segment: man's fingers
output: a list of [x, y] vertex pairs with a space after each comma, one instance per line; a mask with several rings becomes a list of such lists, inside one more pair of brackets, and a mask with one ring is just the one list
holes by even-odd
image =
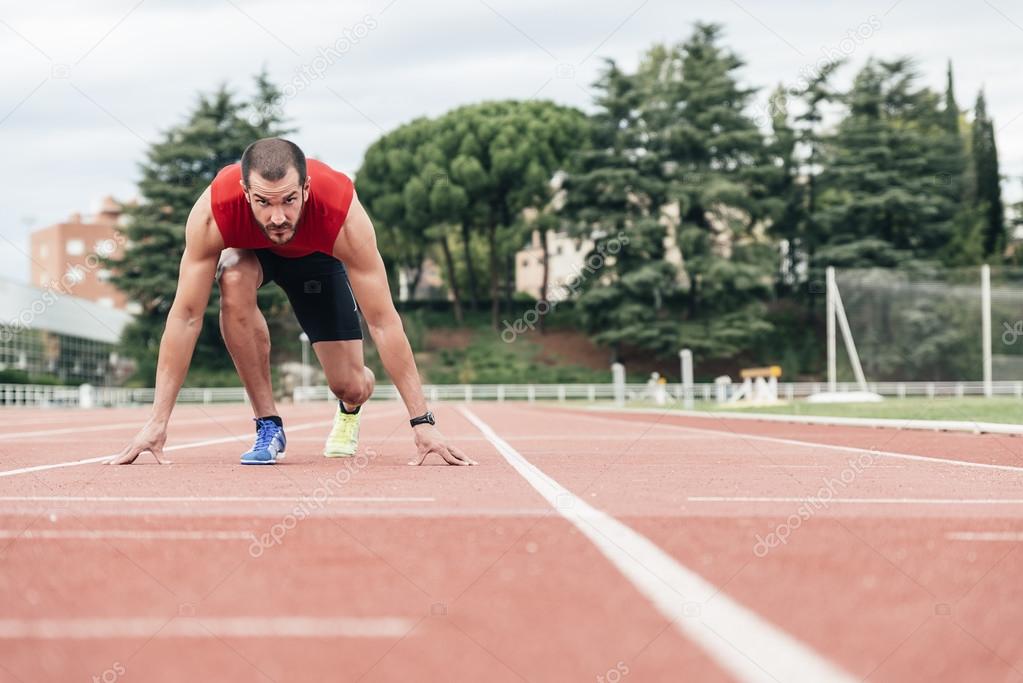
[[142, 453], [148, 452], [152, 454], [156, 460], [158, 464], [172, 464], [172, 461], [161, 458], [163, 451], [162, 447], [153, 447], [139, 446], [135, 444], [131, 444], [115, 456], [106, 462], [110, 465], [132, 464]]
[[454, 446], [449, 446], [449, 450], [457, 457], [462, 460], [467, 464], [472, 465], [478, 465], [478, 462], [470, 458], [460, 449]]
[[134, 445], [130, 444], [118, 454], [107, 462], [108, 465], [112, 465], [131, 464], [137, 458], [140, 453], [140, 451], [135, 450]]
[[451, 447], [443, 446], [440, 451], [442, 456], [447, 463], [451, 465], [466, 466], [472, 463], [455, 452], [455, 449]]
[[428, 455], [430, 451], [427, 450], [420, 453], [418, 460], [415, 460], [408, 463], [409, 465], [416, 466], [422, 465]]

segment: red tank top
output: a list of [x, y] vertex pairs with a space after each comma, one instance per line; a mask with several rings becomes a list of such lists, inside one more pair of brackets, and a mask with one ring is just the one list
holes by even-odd
[[255, 220], [240, 183], [241, 173], [240, 163], [229, 165], [218, 173], [211, 186], [213, 215], [226, 247], [249, 249], [268, 249], [281, 256], [295, 258], [318, 252], [332, 254], [334, 244], [348, 213], [354, 193], [354, 187], [351, 179], [320, 161], [307, 159], [307, 172], [310, 178], [310, 191], [293, 240], [284, 245], [274, 245], [264, 234]]

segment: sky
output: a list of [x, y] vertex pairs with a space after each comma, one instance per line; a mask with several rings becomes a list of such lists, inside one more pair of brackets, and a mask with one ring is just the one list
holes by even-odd
[[794, 84], [823, 60], [840, 56], [848, 59], [836, 82], [844, 86], [868, 58], [914, 57], [924, 85], [943, 91], [947, 60], [953, 60], [959, 106], [970, 107], [983, 86], [999, 144], [1006, 197], [1016, 201], [1023, 193], [1023, 94], [1019, 72], [1023, 59], [1023, 6], [1004, 0], [969, 2], [938, 0], [864, 0], [860, 1], [728, 0], [701, 3], [666, 0], [577, 1], [573, 0], [437, 0], [427, 3], [404, 0], [275, 3], [258, 0], [105, 0], [22, 3], [0, 0], [0, 144], [6, 155], [0, 173], [6, 199], [0, 217], [0, 267], [6, 278], [28, 281], [28, 232], [64, 220], [73, 212], [92, 213], [106, 194], [123, 200], [137, 196], [138, 165], [149, 145], [188, 114], [198, 95], [224, 84], [243, 95], [251, 92], [253, 76], [263, 67], [286, 92], [284, 113], [299, 130], [291, 138], [308, 153], [352, 175], [369, 145], [380, 135], [416, 117], [438, 115], [459, 105], [489, 99], [546, 99], [592, 111], [593, 83], [606, 58], [632, 69], [652, 43], [681, 43], [697, 21], [722, 23], [725, 43], [746, 61], [739, 75], [744, 84], [760, 88], [754, 111], [778, 83]]

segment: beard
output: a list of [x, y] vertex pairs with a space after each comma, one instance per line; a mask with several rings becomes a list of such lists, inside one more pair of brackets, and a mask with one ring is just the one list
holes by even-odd
[[300, 223], [304, 214], [304, 201], [299, 207], [298, 219], [296, 223], [292, 223], [288, 221], [278, 224], [265, 224], [255, 221], [267, 239], [276, 245], [284, 245], [291, 241], [297, 233], [297, 223]]
[[265, 236], [276, 245], [284, 245], [291, 241], [297, 233], [295, 226], [291, 222], [286, 222], [278, 225], [266, 224], [260, 224], [260, 227]]

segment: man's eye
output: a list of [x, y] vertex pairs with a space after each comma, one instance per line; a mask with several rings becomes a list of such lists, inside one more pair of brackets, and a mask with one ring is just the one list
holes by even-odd
[[261, 200], [257, 200], [257, 203], [261, 206], [265, 206], [269, 203], [265, 200], [259, 199]]
[[295, 198], [288, 198], [286, 201], [286, 203], [290, 204], [294, 202], [295, 200]]

